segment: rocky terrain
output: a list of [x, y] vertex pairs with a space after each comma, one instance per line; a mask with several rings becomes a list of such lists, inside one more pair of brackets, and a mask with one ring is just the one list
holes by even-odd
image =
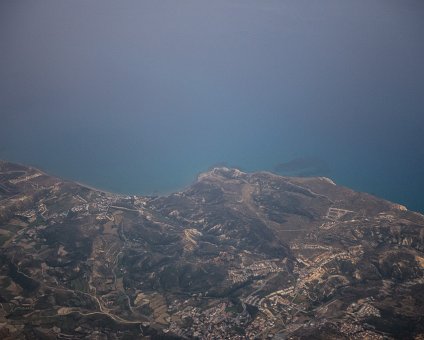
[[302, 339], [424, 339], [424, 216], [396, 204], [342, 187], [323, 177], [299, 178], [278, 176], [268, 172], [248, 173], [222, 167], [199, 175], [197, 181], [183, 191], [161, 197], [125, 196], [104, 192], [49, 176], [36, 169], [0, 161], [0, 339], [113, 339], [156, 338], [251, 339], [255, 338]]

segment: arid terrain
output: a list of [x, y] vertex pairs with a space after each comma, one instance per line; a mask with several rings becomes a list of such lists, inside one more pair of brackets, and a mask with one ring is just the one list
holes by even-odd
[[323, 177], [298, 178], [278, 176], [268, 172], [248, 173], [223, 167], [200, 174], [196, 182], [184, 190], [167, 196], [125, 196], [104, 192], [50, 176], [36, 169], [0, 161], [0, 339], [116, 339], [155, 338], [250, 339], [257, 338], [294, 339], [424, 339], [424, 216], [396, 204], [342, 187]]

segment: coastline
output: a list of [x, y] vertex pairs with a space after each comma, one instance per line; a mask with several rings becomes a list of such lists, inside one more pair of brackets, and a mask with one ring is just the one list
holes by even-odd
[[[132, 196], [156, 198], [165, 197], [183, 192], [185, 189], [198, 182], [200, 175], [209, 172], [212, 167], [204, 171], [200, 171], [194, 176], [193, 180], [182, 185], [168, 190], [160, 191], [157, 190], [146, 193], [140, 192], [123, 192], [119, 190], [114, 191], [100, 187], [78, 180], [70, 178], [65, 178], [60, 175], [57, 175], [54, 171], [44, 170], [40, 167], [38, 165], [24, 164], [18, 161], [11, 161], [0, 158], [0, 162], [9, 163], [36, 170], [46, 176], [54, 177], [63, 182], [71, 182], [85, 188], [111, 196]], [[412, 207], [404, 202], [400, 202], [380, 195], [363, 190], [347, 185], [338, 183], [337, 185], [344, 186], [358, 192], [366, 192], [384, 200], [404, 206], [406, 206], [409, 211], [413, 211], [423, 216], [424, 212], [418, 208]], [[260, 170], [256, 171], [247, 171], [248, 173], [257, 172], [279, 177], [291, 177], [295, 178], [298, 176], [286, 176], [267, 170]], [[320, 176], [309, 176], [312, 177], [316, 177], [328, 181], [328, 179]], [[336, 182], [332, 180], [331, 181], [333, 185]]]
[[52, 177], [53, 177], [63, 182], [74, 183], [82, 187], [95, 191], [103, 193], [110, 195], [120, 196], [124, 196], [127, 194], [122, 194], [114, 192], [109, 191], [105, 189], [95, 187], [91, 185], [84, 183], [80, 181], [66, 178], [66, 179], [53, 173], [53, 172], [48, 171], [48, 172], [44, 170], [37, 166], [29, 164], [25, 164], [15, 161], [10, 161], [2, 159], [1, 158], [0, 162], [14, 164], [30, 169], [35, 170], [45, 176]]

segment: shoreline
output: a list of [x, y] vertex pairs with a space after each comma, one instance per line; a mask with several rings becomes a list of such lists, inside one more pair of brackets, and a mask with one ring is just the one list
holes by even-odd
[[98, 188], [94, 186], [84, 183], [80, 181], [61, 177], [57, 175], [52, 172], [47, 172], [38, 166], [29, 164], [23, 164], [19, 162], [15, 161], [10, 161], [2, 159], [1, 158], [0, 162], [15, 164], [26, 168], [35, 170], [45, 176], [52, 177], [57, 179], [63, 182], [74, 183], [82, 187], [95, 191], [104, 193], [110, 195], [117, 195], [124, 196], [127, 194], [116, 193], [118, 192], [112, 192], [105, 189]]
[[121, 196], [127, 196], [127, 195], [114, 192], [108, 191], [104, 189], [97, 188], [93, 186], [89, 185], [79, 181], [69, 180], [63, 180], [65, 181], [74, 183], [84, 188], [90, 189], [90, 190], [99, 192], [104, 193], [108, 195]]
[[[211, 166], [204, 171], [200, 171], [195, 175], [193, 180], [181, 186], [176, 187], [176, 188], [164, 191], [154, 191], [150, 193], [131, 193], [115, 191], [94, 186], [72, 178], [64, 178], [60, 175], [56, 175], [53, 171], [47, 171], [36, 165], [24, 164], [18, 161], [11, 161], [3, 159], [0, 159], [1, 162], [19, 165], [25, 168], [30, 168], [38, 171], [46, 176], [57, 178], [59, 180], [65, 182], [71, 182], [88, 189], [109, 195], [118, 196], [127, 196], [150, 197], [158, 198], [165, 197], [182, 192], [198, 181], [200, 175], [208, 172], [215, 167]], [[384, 200], [397, 204], [407, 206], [409, 211], [413, 211], [421, 215], [424, 215], [424, 211], [410, 206], [404, 203], [394, 203], [398, 201], [387, 198], [362, 190], [338, 183], [337, 185], [346, 187], [357, 192], [365, 192]], [[298, 178], [298, 176], [286, 176], [267, 170], [260, 170], [258, 171], [244, 171], [248, 173], [265, 173], [273, 176]], [[324, 179], [328, 179], [321, 176], [305, 176], [308, 177], [312, 177]]]

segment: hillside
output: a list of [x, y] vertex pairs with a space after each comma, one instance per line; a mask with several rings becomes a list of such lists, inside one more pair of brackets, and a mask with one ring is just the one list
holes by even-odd
[[205, 338], [346, 339], [424, 338], [424, 216], [396, 204], [342, 187], [323, 177], [299, 178], [278, 176], [268, 172], [248, 173], [222, 167], [199, 175], [197, 181], [183, 191], [166, 196], [153, 197], [116, 195], [52, 177], [36, 169], [0, 161], [0, 338], [5, 339], [50, 339], [61, 338], [84, 339], [175, 338]]

